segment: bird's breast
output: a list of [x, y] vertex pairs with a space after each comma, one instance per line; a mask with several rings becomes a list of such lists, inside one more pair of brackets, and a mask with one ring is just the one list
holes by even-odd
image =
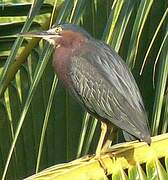
[[71, 62], [72, 50], [69, 50], [71, 49], [61, 47], [61, 48], [56, 49], [56, 50], [53, 56], [53, 61], [52, 63], [55, 71], [60, 81], [61, 80], [65, 86], [68, 86], [70, 80], [69, 77], [70, 66]]

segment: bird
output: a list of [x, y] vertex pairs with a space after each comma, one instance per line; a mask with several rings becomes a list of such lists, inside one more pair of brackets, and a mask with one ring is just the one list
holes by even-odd
[[151, 139], [147, 115], [139, 89], [133, 76], [127, 65], [121, 57], [106, 43], [91, 36], [88, 32], [78, 25], [66, 23], [55, 25], [46, 31], [21, 33], [22, 36], [35, 37], [40, 37], [49, 42], [54, 48], [52, 64], [58, 78], [69, 92], [85, 109], [89, 114], [101, 121], [101, 132], [95, 155], [100, 155], [102, 151], [108, 150], [112, 142], [112, 135], [118, 128], [122, 130], [124, 136], [127, 141], [137, 139], [146, 142], [149, 146], [151, 143]]

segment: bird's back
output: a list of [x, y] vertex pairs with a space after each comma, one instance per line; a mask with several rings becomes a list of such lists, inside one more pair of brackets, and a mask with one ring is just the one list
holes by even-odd
[[75, 51], [71, 57], [71, 62], [69, 74], [70, 78], [72, 82], [70, 89], [75, 96], [81, 104], [83, 104], [88, 111], [99, 119], [103, 119], [112, 123], [134, 136], [145, 141], [149, 144], [151, 140], [150, 135], [148, 128], [147, 121], [147, 117], [140, 93], [135, 81], [131, 73], [125, 63], [118, 55], [118, 54], [107, 45], [101, 41], [89, 40], [86, 44], [79, 49]]

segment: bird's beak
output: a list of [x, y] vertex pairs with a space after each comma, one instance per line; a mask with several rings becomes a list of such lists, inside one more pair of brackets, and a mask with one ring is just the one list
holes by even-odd
[[56, 38], [61, 36], [57, 34], [52, 32], [47, 31], [43, 31], [41, 32], [29, 32], [19, 33], [20, 36], [29, 37], [35, 37], [39, 38], [37, 37], [45, 39], [52, 38]]
[[49, 42], [51, 44], [55, 45], [54, 42], [53, 38], [54, 39], [58, 39], [56, 38], [62, 37], [60, 35], [56, 33], [51, 30], [47, 30], [49, 31], [35, 32], [29, 32], [19, 33], [19, 36], [29, 37], [34, 38], [32, 37], [38, 38], [42, 38]]

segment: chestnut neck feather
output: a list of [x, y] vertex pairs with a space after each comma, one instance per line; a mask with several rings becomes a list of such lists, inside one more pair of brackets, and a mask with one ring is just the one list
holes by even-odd
[[62, 33], [60, 38], [58, 38], [56, 42], [57, 46], [53, 57], [53, 66], [59, 78], [63, 83], [66, 86], [68, 86], [71, 80], [70, 79], [70, 75], [69, 77], [71, 62], [71, 58], [79, 48], [80, 49], [82, 46], [88, 39], [79, 33], [70, 31], [67, 31]]

